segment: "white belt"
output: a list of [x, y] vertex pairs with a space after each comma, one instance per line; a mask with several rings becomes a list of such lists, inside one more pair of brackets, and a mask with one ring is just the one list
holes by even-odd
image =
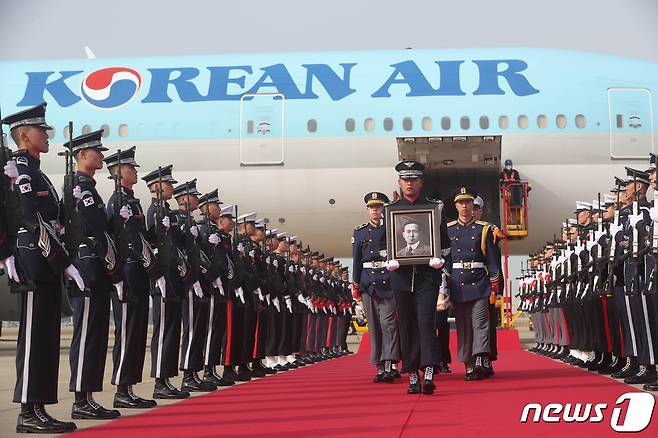
[[378, 261], [374, 262], [364, 262], [363, 264], [363, 268], [372, 268], [370, 269], [385, 268], [386, 266], [386, 262], [384, 261]]
[[452, 263], [452, 268], [455, 269], [470, 269], [485, 268], [485, 264], [482, 262], [462, 262], [458, 263]]

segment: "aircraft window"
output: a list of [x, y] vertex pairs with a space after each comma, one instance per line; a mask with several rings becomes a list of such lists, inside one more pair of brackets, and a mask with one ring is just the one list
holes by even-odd
[[433, 123], [432, 122], [432, 118], [430, 117], [424, 117], [421, 122], [422, 129], [425, 131], [430, 131], [432, 128]]
[[364, 122], [364, 129], [368, 132], [373, 132], [375, 128], [375, 122], [373, 118], [366, 118]]
[[409, 131], [412, 130], [413, 126], [413, 123], [411, 118], [409, 117], [405, 117], [403, 120], [402, 124], [405, 131]]
[[528, 120], [527, 116], [523, 115], [520, 115], [517, 120], [518, 127], [522, 129], [527, 129], [528, 127]]
[[470, 127], [470, 118], [467, 116], [462, 116], [460, 120], [460, 126], [462, 130], [468, 130]]
[[247, 123], [247, 134], [253, 134], [254, 132], [254, 121], [252, 120], [248, 120]]
[[547, 128], [548, 124], [548, 121], [546, 116], [544, 115], [539, 115], [537, 118], [537, 126], [542, 129], [543, 129]]
[[561, 114], [560, 114], [556, 116], [556, 124], [558, 128], [563, 129], [566, 127], [567, 123], [567, 119], [565, 115]]
[[118, 133], [121, 138], [126, 138], [128, 135], [128, 125], [126, 124], [120, 124], [118, 128]]
[[317, 121], [314, 119], [309, 119], [307, 123], [307, 128], [308, 132], [315, 133], [317, 130]]
[[507, 129], [509, 126], [509, 118], [505, 115], [503, 115], [499, 117], [498, 125], [499, 124], [500, 129]]
[[447, 117], [442, 117], [441, 122], [441, 128], [444, 130], [449, 130], [451, 127], [451, 120], [450, 118], [446, 116]]
[[488, 129], [489, 127], [489, 120], [487, 116], [481, 116], [479, 120], [479, 125], [481, 129]]
[[346, 131], [350, 132], [354, 132], [355, 128], [355, 123], [354, 119], [350, 118], [345, 120], [345, 127]]
[[107, 138], [110, 134], [110, 128], [108, 124], [103, 124], [100, 129], [104, 130], [103, 131], [102, 136], [103, 138]]
[[389, 117], [390, 118], [385, 118], [383, 124], [385, 132], [386, 131], [392, 131], [394, 126], [394, 124], [393, 119]]
[[586, 127], [586, 119], [584, 115], [580, 114], [577, 114], [575, 118], [575, 123], [577, 127], [577, 128], [582, 129]]
[[66, 125], [63, 130], [63, 135], [65, 140], [68, 141], [70, 138], [69, 130], [69, 126], [67, 125]]
[[87, 124], [84, 124], [81, 130], [81, 134], [87, 134], [91, 132], [91, 126]]

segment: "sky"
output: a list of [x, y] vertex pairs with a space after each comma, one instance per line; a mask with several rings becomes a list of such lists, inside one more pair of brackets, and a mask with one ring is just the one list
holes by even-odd
[[84, 46], [89, 46], [98, 58], [110, 57], [168, 56], [237, 53], [309, 51], [339, 51], [419, 48], [524, 47], [554, 48], [605, 53], [658, 62], [658, 0], [400, 0], [335, 0], [320, 2], [301, 0], [253, 0], [247, 1], [201, 0], [174, 1], [170, 0], [0, 0], [0, 60], [85, 58]]

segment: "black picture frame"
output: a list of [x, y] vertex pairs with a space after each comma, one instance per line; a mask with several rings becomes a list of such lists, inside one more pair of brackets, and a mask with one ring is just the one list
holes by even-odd
[[413, 206], [393, 204], [385, 208], [385, 215], [387, 239], [387, 260], [395, 259], [402, 265], [427, 264], [431, 258], [441, 258], [440, 226], [442, 217], [442, 209], [440, 204], [432, 205], [417, 205]]

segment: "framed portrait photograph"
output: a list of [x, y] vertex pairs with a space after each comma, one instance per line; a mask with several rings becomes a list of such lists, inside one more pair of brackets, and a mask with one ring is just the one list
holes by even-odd
[[441, 257], [441, 247], [439, 227], [441, 222], [441, 210], [439, 205], [422, 205], [416, 206], [392, 205], [385, 208], [387, 235], [387, 251], [388, 259], [395, 259], [402, 265], [427, 264], [432, 257]]

